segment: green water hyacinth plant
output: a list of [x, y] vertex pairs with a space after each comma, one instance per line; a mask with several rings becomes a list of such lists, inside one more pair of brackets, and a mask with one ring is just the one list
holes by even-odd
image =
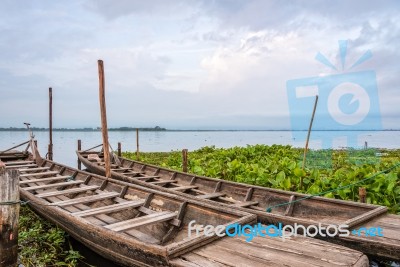
[[[243, 183], [311, 194], [320, 194], [326, 192], [323, 196], [337, 199], [359, 201], [358, 187], [365, 187], [367, 191], [367, 203], [387, 206], [390, 212], [400, 214], [400, 168], [396, 168], [387, 173], [379, 175], [362, 183], [339, 190], [334, 189], [354, 184], [376, 173], [387, 169], [399, 163], [400, 150], [368, 149], [310, 150], [307, 155], [307, 160], [303, 171], [302, 166], [302, 160], [303, 150], [289, 146], [279, 145], [249, 145], [245, 147], [219, 148], [211, 146], [189, 152], [188, 163], [189, 172], [200, 175]], [[141, 161], [152, 164], [176, 170], [182, 170], [182, 160], [180, 151], [170, 151], [172, 152], [141, 153]], [[123, 156], [132, 159], [136, 159], [136, 153], [126, 152]], [[302, 189], [298, 188], [302, 177], [304, 185]]]

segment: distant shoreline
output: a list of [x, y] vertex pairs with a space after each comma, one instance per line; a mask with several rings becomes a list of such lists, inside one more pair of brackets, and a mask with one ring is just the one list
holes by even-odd
[[[162, 128], [157, 126], [153, 128], [136, 128], [129, 127], [111, 128], [107, 129], [110, 131], [117, 131], [121, 132], [125, 131], [129, 132], [136, 131], [136, 129], [140, 131], [153, 132], [247, 132], [272, 132], [276, 131], [285, 132], [300, 132], [307, 131], [307, 129], [298, 130], [280, 129], [264, 129], [260, 130], [254, 129], [227, 129], [223, 130], [207, 129], [170, 129]], [[53, 128], [53, 132], [99, 132], [102, 130], [99, 128]], [[366, 131], [364, 132], [389, 131], [400, 131], [400, 129], [393, 129], [371, 130], [364, 129], [356, 130], [344, 130], [328, 129], [326, 130], [314, 129], [311, 131], [315, 132], [332, 131], [355, 132]], [[0, 128], [0, 131], [4, 132], [6, 131], [10, 132], [11, 131], [17, 132], [24, 131], [28, 130], [25, 128], [19, 128], [12, 127], [8, 128]], [[32, 130], [38, 132], [49, 131], [49, 128], [37, 128], [33, 127]]]

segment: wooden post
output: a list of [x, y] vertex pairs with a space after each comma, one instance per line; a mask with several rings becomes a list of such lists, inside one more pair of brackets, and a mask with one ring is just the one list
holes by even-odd
[[18, 170], [6, 170], [4, 163], [0, 161], [0, 202], [4, 204], [0, 204], [0, 267], [12, 267], [17, 266], [18, 250], [18, 231], [19, 205], [19, 174]]
[[[78, 140], [77, 143], [77, 150], [80, 151], [81, 151], [81, 140]], [[81, 162], [78, 157], [78, 163], [77, 161], [78, 165], [78, 169], [81, 170]]]
[[136, 143], [137, 151], [136, 149], [137, 160], [140, 160], [139, 149], [139, 130], [140, 129], [136, 128]]
[[53, 150], [52, 133], [52, 89], [50, 86], [49, 91], [49, 138], [48, 153], [48, 157], [46, 157], [50, 160], [53, 160]]
[[37, 140], [34, 140], [34, 143], [37, 150], [38, 144]]
[[182, 168], [183, 172], [188, 172], [188, 149], [183, 149], [182, 152]]
[[105, 86], [104, 69], [103, 62], [102, 60], [98, 60], [98, 64], [99, 84], [99, 97], [100, 103], [101, 117], [102, 131], [103, 147], [105, 166], [106, 172], [106, 176], [107, 178], [111, 178], [110, 157], [109, 148], [108, 135], [107, 120], [106, 111], [105, 90]]
[[[314, 118], [317, 105], [318, 101], [318, 95], [316, 95], [315, 102], [311, 119], [308, 131], [306, 143], [304, 151], [302, 167], [303, 170], [305, 168], [306, 154], [308, 150], [308, 147], [310, 135]], [[301, 177], [300, 180], [300, 189], [302, 189], [303, 185], [303, 177]]]
[[359, 201], [362, 203], [366, 203], [366, 197], [367, 193], [366, 188], [362, 187], [359, 187]]
[[118, 152], [118, 157], [121, 157], [122, 155], [121, 147], [121, 143], [119, 141], [118, 143], [118, 150], [117, 154]]

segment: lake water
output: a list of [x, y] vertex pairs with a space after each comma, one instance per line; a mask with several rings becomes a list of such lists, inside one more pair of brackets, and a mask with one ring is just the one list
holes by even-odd
[[[213, 145], [224, 148], [236, 146], [242, 146], [260, 144], [272, 145], [273, 144], [292, 145], [296, 147], [304, 147], [306, 132], [274, 131], [174, 131], [144, 132], [139, 132], [140, 151], [149, 152], [167, 152], [173, 150], [180, 150], [184, 148], [191, 150]], [[328, 147], [339, 148], [348, 146], [346, 137], [351, 137], [357, 142], [351, 147], [357, 147], [362, 148], [367, 141], [368, 147], [387, 148], [400, 148], [400, 131], [375, 131], [371, 132], [359, 131], [355, 132], [323, 131], [316, 131], [311, 134], [309, 148], [316, 149], [323, 147], [321, 140], [334, 140]], [[87, 149], [101, 143], [102, 141], [100, 132], [58, 132], [53, 132], [54, 160], [61, 163], [71, 166], [76, 167], [77, 158], [75, 152], [77, 148], [77, 140], [82, 139], [82, 149]], [[113, 131], [109, 132], [109, 142], [116, 151], [117, 143], [122, 142], [122, 151], [136, 151], [136, 133], [124, 131]], [[28, 132], [0, 131], [0, 151], [28, 140]], [[38, 141], [38, 147], [43, 157], [47, 152], [48, 136], [48, 132], [34, 132], [35, 136]]]

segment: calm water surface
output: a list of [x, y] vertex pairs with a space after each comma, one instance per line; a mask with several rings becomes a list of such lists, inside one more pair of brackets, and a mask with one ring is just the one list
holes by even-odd
[[[307, 132], [295, 132], [293, 136], [291, 131], [176, 131], [168, 131], [164, 132], [140, 132], [139, 136], [140, 147], [140, 151], [149, 152], [167, 152], [173, 150], [180, 150], [184, 148], [191, 150], [213, 145], [224, 148], [236, 146], [242, 146], [260, 144], [272, 145], [273, 144], [292, 145], [296, 147], [304, 147], [304, 138], [299, 139], [299, 135], [306, 136]], [[312, 132], [309, 147], [313, 149], [317, 149], [322, 147], [322, 140], [333, 140], [329, 147], [337, 148], [348, 146], [346, 136], [355, 137], [356, 141], [355, 147], [362, 147], [366, 141], [369, 147], [390, 148], [400, 148], [400, 131], [350, 132], [324, 131]], [[82, 148], [86, 149], [102, 143], [101, 132], [53, 132], [54, 160], [61, 163], [72, 166], [76, 166], [76, 158], [77, 140], [82, 139]], [[136, 151], [136, 133], [123, 131], [119, 132], [113, 131], [109, 133], [110, 143], [115, 150], [117, 147], [117, 143], [121, 141], [123, 151]], [[0, 131], [0, 150], [5, 149], [28, 140], [28, 132], [22, 132]], [[34, 132], [40, 151], [43, 157], [47, 152], [48, 136], [48, 132]]]

